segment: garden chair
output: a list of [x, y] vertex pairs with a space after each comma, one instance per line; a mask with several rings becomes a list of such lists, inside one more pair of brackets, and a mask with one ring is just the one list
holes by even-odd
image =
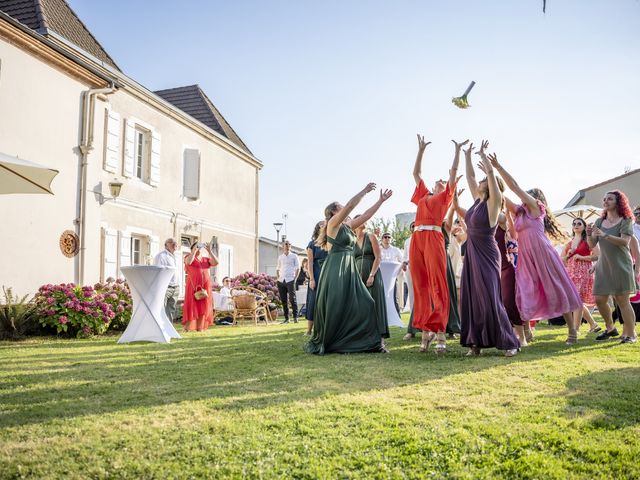
[[268, 326], [270, 315], [268, 305], [267, 297], [265, 293], [255, 288], [248, 286], [237, 287], [232, 289], [232, 299], [234, 304], [233, 317], [235, 326], [239, 324], [238, 320], [248, 318], [253, 320], [256, 327], [261, 316]]
[[233, 301], [217, 292], [214, 291], [212, 294], [213, 300], [213, 318], [214, 324], [217, 319], [229, 318], [233, 318], [234, 314], [235, 307]]

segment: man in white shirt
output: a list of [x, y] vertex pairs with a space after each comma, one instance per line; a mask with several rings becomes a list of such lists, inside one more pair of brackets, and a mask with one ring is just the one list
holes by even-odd
[[169, 285], [165, 294], [165, 312], [172, 323], [175, 319], [176, 309], [176, 304], [179, 293], [179, 286], [175, 272], [176, 264], [175, 252], [177, 248], [177, 243], [173, 238], [169, 238], [164, 242], [165, 249], [157, 254], [154, 260], [154, 265], [159, 266], [169, 267], [174, 269], [174, 273], [171, 278]]
[[[382, 235], [381, 256], [381, 261], [402, 262], [403, 260], [403, 256], [401, 250], [395, 246], [391, 245], [391, 233], [386, 232]], [[397, 283], [394, 287], [394, 303], [396, 310], [400, 313], [397, 297]]]
[[289, 301], [291, 304], [294, 323], [298, 323], [298, 310], [295, 292], [295, 280], [298, 276], [300, 265], [298, 256], [290, 251], [291, 243], [285, 240], [282, 254], [278, 258], [276, 274], [277, 278], [277, 283], [280, 299], [282, 303], [285, 320], [280, 323], [289, 323]]

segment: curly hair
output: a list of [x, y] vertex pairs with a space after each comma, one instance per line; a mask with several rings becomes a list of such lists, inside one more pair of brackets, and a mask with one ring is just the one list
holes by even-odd
[[320, 233], [321, 229], [325, 222], [326, 221], [322, 220], [318, 222], [317, 223], [314, 228], [312, 235], [312, 240], [315, 242], [317, 239]]
[[545, 233], [553, 240], [560, 242], [564, 242], [567, 240], [567, 236], [563, 231], [561, 226], [549, 208], [545, 195], [539, 188], [534, 188], [527, 191], [528, 194], [543, 204], [545, 208], [544, 227]]
[[326, 207], [324, 211], [325, 219], [324, 225], [322, 225], [320, 229], [319, 234], [316, 240], [316, 245], [320, 247], [325, 250], [328, 250], [327, 243], [327, 224], [330, 219], [334, 216], [340, 203], [336, 201], [331, 203]]
[[[632, 218], [630, 219], [635, 220], [635, 217], [629, 203], [628, 197], [622, 191], [618, 190], [615, 190], [606, 192], [606, 196], [610, 194], [616, 196], [616, 202], [617, 212], [619, 216], [625, 219]], [[607, 212], [603, 208], [602, 215], [601, 215], [603, 219], [607, 218]]]

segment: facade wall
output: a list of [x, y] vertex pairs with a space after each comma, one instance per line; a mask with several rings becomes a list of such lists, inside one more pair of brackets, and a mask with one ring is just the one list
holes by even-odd
[[628, 176], [606, 184], [585, 191], [585, 196], [576, 203], [579, 205], [592, 205], [598, 207], [602, 207], [602, 200], [606, 192], [617, 189], [623, 191], [629, 199], [632, 208], [640, 203], [640, 172]]
[[[257, 211], [258, 167], [244, 160], [122, 88], [114, 93], [98, 97], [95, 103], [93, 126], [93, 148], [88, 155], [84, 284], [89, 284], [120, 273], [118, 268], [131, 263], [131, 237], [142, 238], [139, 263], [148, 263], [169, 236], [180, 242], [182, 236], [217, 242], [224, 265], [216, 272], [217, 276], [257, 270]], [[68, 258], [61, 253], [58, 242], [64, 230], [78, 231], [74, 221], [79, 215], [79, 177], [81, 157], [79, 150], [83, 93], [91, 87], [0, 38], [0, 151], [36, 162], [60, 171], [51, 185], [55, 195], [0, 195], [0, 207], [5, 216], [0, 255], [0, 285], [12, 286], [17, 293], [32, 293], [43, 283], [75, 282], [78, 278], [78, 257]], [[155, 162], [154, 182], [125, 176], [125, 161], [131, 153], [131, 144], [127, 135], [127, 123], [147, 129], [154, 142], [148, 149]], [[198, 150], [200, 159], [199, 199], [184, 197], [184, 167], [185, 149]], [[108, 183], [116, 179], [124, 184], [118, 199], [111, 201]], [[110, 114], [120, 118], [115, 137], [107, 132]]]
[[0, 195], [0, 210], [4, 219], [0, 244], [0, 285], [11, 286], [17, 294], [33, 293], [44, 282], [60, 283], [74, 281], [76, 260], [64, 256], [59, 249], [59, 237], [66, 230], [75, 230], [74, 220], [77, 216], [78, 177], [80, 156], [77, 150], [81, 107], [80, 100], [82, 91], [89, 88], [61, 71], [49, 66], [0, 37], [0, 151], [59, 170], [52, 184], [55, 195]]

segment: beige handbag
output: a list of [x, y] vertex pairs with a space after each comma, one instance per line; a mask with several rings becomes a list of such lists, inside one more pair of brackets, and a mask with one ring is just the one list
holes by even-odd
[[205, 299], [209, 296], [207, 290], [206, 290], [200, 286], [201, 287], [196, 288], [194, 294], [194, 298], [197, 300], [201, 300]]

